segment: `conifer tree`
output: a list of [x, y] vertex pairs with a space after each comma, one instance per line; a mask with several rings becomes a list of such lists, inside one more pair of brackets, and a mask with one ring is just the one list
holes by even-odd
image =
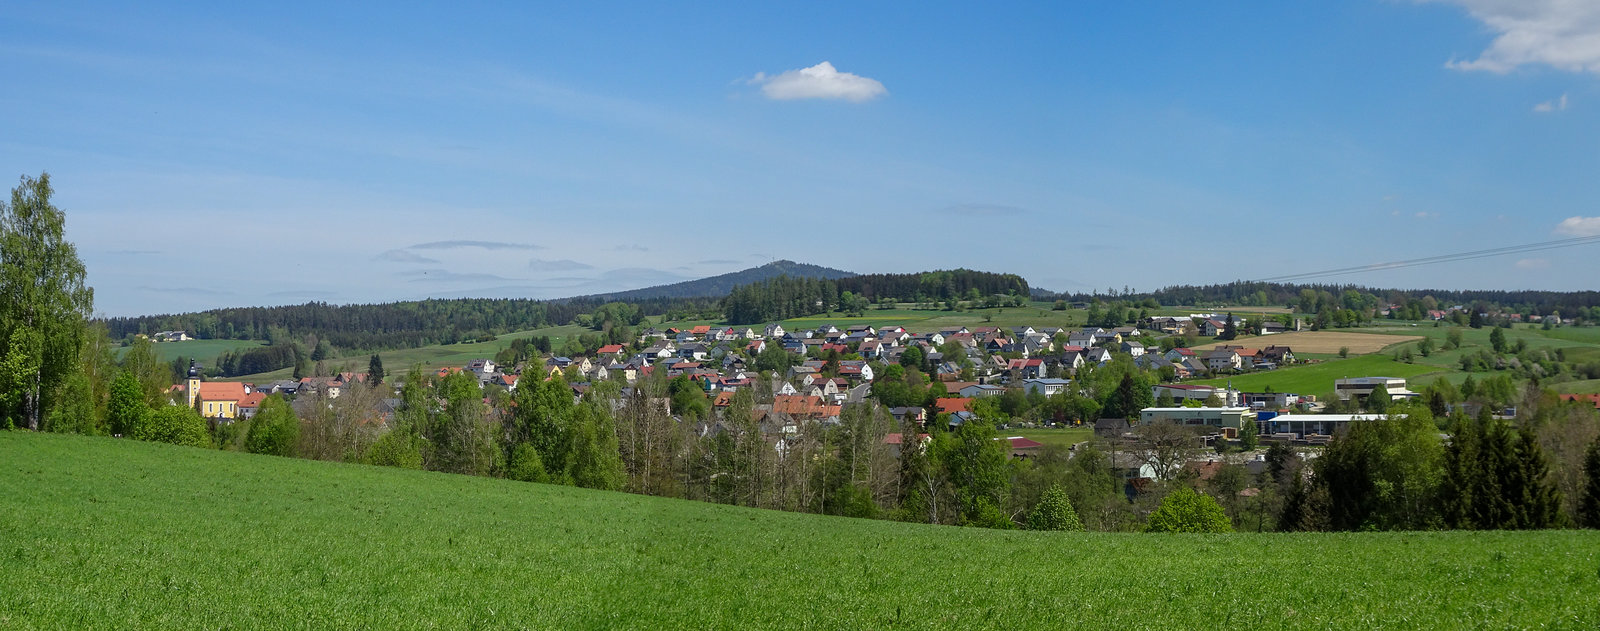
[[1597, 438], [1587, 449], [1584, 465], [1585, 484], [1582, 498], [1579, 506], [1578, 517], [1581, 526], [1593, 529], [1600, 529], [1600, 438]]
[[1522, 527], [1532, 529], [1553, 528], [1561, 524], [1561, 495], [1550, 472], [1548, 461], [1532, 429], [1524, 426], [1518, 432], [1519, 440], [1517, 452], [1522, 481], [1525, 485], [1524, 497], [1526, 503], [1523, 510], [1524, 520]]

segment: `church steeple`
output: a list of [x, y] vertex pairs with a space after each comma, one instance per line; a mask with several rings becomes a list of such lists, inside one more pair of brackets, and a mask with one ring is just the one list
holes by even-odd
[[186, 383], [186, 390], [188, 405], [190, 408], [194, 408], [198, 397], [200, 393], [201, 375], [201, 367], [193, 360], [191, 360]]

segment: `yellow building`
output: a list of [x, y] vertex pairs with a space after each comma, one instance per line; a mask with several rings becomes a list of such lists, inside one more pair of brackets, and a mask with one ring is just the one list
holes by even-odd
[[243, 383], [233, 382], [201, 382], [198, 366], [192, 363], [186, 382], [187, 399], [190, 407], [198, 410], [204, 418], [213, 418], [234, 419], [239, 417], [239, 402], [247, 397], [248, 393]]

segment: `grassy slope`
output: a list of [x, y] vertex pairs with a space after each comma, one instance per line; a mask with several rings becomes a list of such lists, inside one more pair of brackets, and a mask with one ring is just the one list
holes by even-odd
[[[215, 359], [226, 351], [262, 346], [266, 342], [250, 340], [191, 340], [180, 342], [168, 342], [156, 343], [152, 345], [160, 359], [165, 362], [170, 362], [177, 357], [191, 357], [209, 366], [215, 363]], [[116, 349], [119, 360], [127, 351], [127, 347]]]
[[[1437, 373], [1441, 369], [1423, 364], [1408, 364], [1395, 361], [1389, 356], [1379, 354], [1331, 360], [1316, 364], [1299, 365], [1273, 370], [1205, 380], [1197, 380], [1192, 383], [1212, 385], [1225, 385], [1231, 381], [1235, 388], [1248, 392], [1260, 392], [1269, 386], [1278, 392], [1317, 395], [1321, 400], [1333, 392], [1334, 380], [1348, 377], [1379, 376], [1409, 378]], [[1421, 383], [1429, 380], [1424, 379], [1412, 383]]]
[[530, 627], [535, 628], [886, 628], [1423, 628], [1540, 627], [1594, 628], [1600, 621], [1600, 549], [1589, 532], [1308, 534], [1177, 536], [1000, 532], [801, 515], [496, 480], [234, 454], [110, 439], [0, 432], [0, 585], [0, 628], [278, 628]]

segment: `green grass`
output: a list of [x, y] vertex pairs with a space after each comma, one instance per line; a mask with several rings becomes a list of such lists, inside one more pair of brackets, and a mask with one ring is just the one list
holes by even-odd
[[1427, 374], [1429, 378], [1412, 381], [1415, 390], [1425, 382], [1431, 382], [1431, 376], [1441, 373], [1441, 368], [1421, 363], [1411, 364], [1395, 361], [1388, 355], [1374, 354], [1343, 359], [1335, 359], [1316, 364], [1295, 365], [1274, 370], [1194, 381], [1193, 383], [1208, 385], [1226, 385], [1231, 381], [1235, 388], [1247, 392], [1259, 392], [1270, 386], [1276, 392], [1315, 395], [1324, 400], [1333, 392], [1335, 379], [1350, 377], [1380, 376], [1413, 379]]
[[1592, 380], [1581, 380], [1557, 383], [1549, 387], [1558, 393], [1569, 394], [1593, 394], [1600, 393], [1600, 379]]
[[999, 430], [1002, 436], [1022, 436], [1049, 445], [1053, 444], [1064, 447], [1069, 447], [1074, 444], [1093, 439], [1093, 427], [1072, 427], [1066, 428], [1011, 429]]
[[[266, 345], [265, 341], [245, 340], [191, 340], [179, 342], [169, 342], [153, 343], [152, 347], [162, 362], [169, 362], [180, 357], [189, 357], [209, 366], [214, 364], [216, 359], [224, 352]], [[127, 347], [116, 349], [119, 360], [127, 351]]]
[[0, 432], [0, 585], [0, 628], [999, 628], [1306, 628], [1329, 629], [1595, 628], [1600, 622], [1600, 550], [1591, 532], [1168, 535], [1001, 532], [784, 513], [507, 481], [256, 456], [110, 439]]
[[[419, 365], [426, 369], [450, 366], [464, 366], [473, 359], [492, 358], [500, 350], [509, 346], [512, 340], [547, 335], [552, 338], [552, 347], [559, 349], [568, 337], [593, 331], [583, 326], [568, 325], [505, 334], [490, 342], [474, 342], [445, 345], [434, 345], [416, 348], [379, 352], [385, 369], [390, 376], [402, 375], [413, 366]], [[357, 372], [366, 372], [370, 361], [370, 354], [358, 354], [327, 360], [332, 372], [342, 368]], [[291, 378], [293, 371], [292, 367], [275, 371], [241, 376], [225, 379], [231, 381], [257, 382]]]

